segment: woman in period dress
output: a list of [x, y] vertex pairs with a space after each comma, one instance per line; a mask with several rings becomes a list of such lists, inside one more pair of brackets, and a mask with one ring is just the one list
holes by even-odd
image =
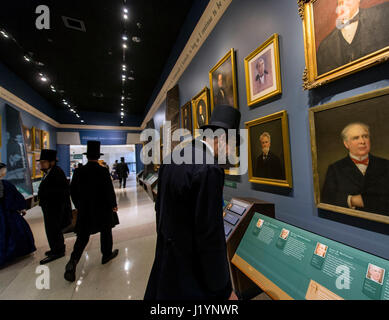
[[4, 163], [0, 163], [0, 267], [4, 266], [4, 265], [14, 259], [34, 252], [36, 249], [32, 232], [28, 224], [23, 217], [26, 207], [26, 202], [23, 196], [16, 188], [13, 184], [3, 178], [6, 174], [6, 166]]

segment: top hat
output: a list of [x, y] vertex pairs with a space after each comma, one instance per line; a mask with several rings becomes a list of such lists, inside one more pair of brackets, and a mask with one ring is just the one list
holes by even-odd
[[215, 106], [210, 119], [209, 124], [201, 126], [200, 129], [209, 129], [216, 130], [220, 128], [225, 130], [232, 129], [237, 129], [237, 140], [236, 142], [238, 146], [240, 143], [239, 127], [241, 116], [241, 114], [239, 110], [231, 106], [227, 105], [219, 105]]
[[84, 154], [88, 156], [97, 157], [99, 158], [104, 153], [100, 153], [100, 145], [101, 145], [100, 141], [87, 141], [87, 152], [85, 153]]
[[55, 150], [47, 149], [43, 149], [41, 150], [40, 159], [38, 159], [38, 161], [43, 160], [52, 161], [56, 161], [57, 159], [56, 160], [57, 155], [57, 151]]
[[123, 162], [125, 162], [125, 158], [123, 157], [122, 157], [119, 159]]

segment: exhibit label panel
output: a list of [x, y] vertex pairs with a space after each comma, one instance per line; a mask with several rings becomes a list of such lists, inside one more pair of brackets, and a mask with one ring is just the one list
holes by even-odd
[[261, 287], [277, 298], [308, 299], [318, 299], [389, 300], [389, 261], [309, 232], [258, 213], [255, 213], [232, 261], [242, 271]]

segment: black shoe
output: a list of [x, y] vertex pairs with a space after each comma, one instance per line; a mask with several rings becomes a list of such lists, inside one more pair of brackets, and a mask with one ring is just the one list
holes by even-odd
[[72, 282], [74, 282], [76, 277], [76, 267], [77, 263], [75, 260], [71, 259], [70, 259], [65, 268], [65, 272], [64, 277], [67, 281]]
[[46, 250], [45, 255], [48, 256], [52, 255], [52, 251], [50, 250], [48, 251], [47, 252]]
[[62, 254], [53, 254], [48, 256], [42, 260], [40, 262], [41, 265], [46, 264], [53, 261], [63, 257], [65, 256], [65, 253], [60, 253]]
[[115, 249], [111, 254], [111, 255], [105, 257], [104, 255], [102, 258], [102, 264], [105, 264], [116, 257], [118, 254], [119, 250], [117, 249]]

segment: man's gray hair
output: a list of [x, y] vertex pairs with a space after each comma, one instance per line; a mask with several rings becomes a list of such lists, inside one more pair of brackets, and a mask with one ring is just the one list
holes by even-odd
[[346, 141], [348, 138], [347, 134], [348, 134], [349, 129], [354, 126], [358, 125], [362, 127], [370, 134], [370, 130], [369, 126], [361, 122], [354, 122], [349, 124], [342, 130], [341, 135], [341, 137], [343, 141]]
[[259, 139], [260, 141], [263, 137], [267, 137], [269, 140], [270, 141], [271, 141], [271, 137], [269, 133], [268, 132], [264, 132], [260, 135]]

